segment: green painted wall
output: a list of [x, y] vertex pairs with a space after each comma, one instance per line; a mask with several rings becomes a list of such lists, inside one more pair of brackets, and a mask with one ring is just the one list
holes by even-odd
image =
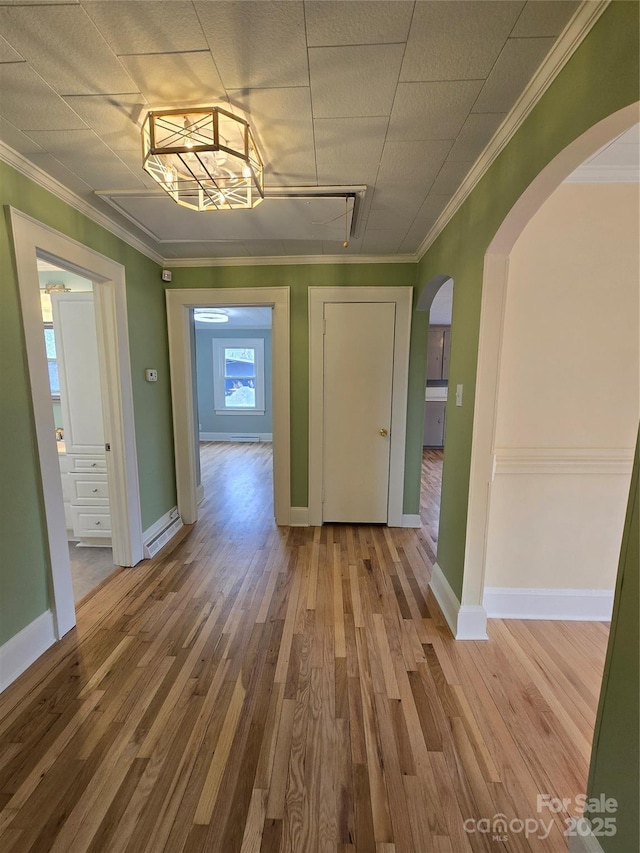
[[[174, 268], [171, 288], [207, 288], [290, 287], [291, 337], [291, 498], [293, 506], [306, 507], [308, 503], [308, 376], [309, 369], [308, 348], [308, 286], [411, 286], [415, 284], [416, 265], [405, 263], [385, 264], [337, 264], [190, 268]], [[409, 505], [405, 502], [404, 512], [416, 514], [419, 510], [419, 486], [420, 466], [411, 470], [406, 469], [405, 476], [418, 483], [418, 499]], [[417, 381], [424, 382], [424, 363], [417, 360], [412, 352], [410, 364], [410, 375], [414, 388]], [[419, 429], [421, 433], [423, 414], [421, 409]]]
[[[638, 3], [613, 2], [605, 11], [573, 56], [466, 201], [420, 262], [418, 272], [418, 292], [435, 274], [447, 274], [455, 278], [449, 387], [464, 384], [464, 406], [447, 408], [446, 449], [438, 546], [438, 562], [457, 596], [461, 596], [462, 588], [476, 368], [484, 255], [495, 233], [518, 198], [542, 169], [573, 140], [600, 120], [639, 99], [638, 34]], [[407, 470], [417, 469], [421, 458], [421, 438], [416, 429], [419, 422], [418, 410], [424, 403], [418, 397], [416, 384], [409, 408], [409, 430], [407, 450]], [[412, 346], [415, 355], [426, 346], [428, 315], [424, 314], [416, 321]], [[415, 493], [406, 493], [406, 502], [414, 502]], [[416, 487], [407, 481], [408, 490]]]
[[[141, 491], [143, 527], [147, 527], [175, 504], [175, 491], [164, 294], [158, 265], [5, 164], [0, 162], [0, 203], [3, 207], [0, 230], [0, 386], [2, 440], [4, 451], [0, 456], [1, 507], [0, 553], [0, 646], [48, 608], [48, 555], [31, 400], [8, 211], [5, 205], [10, 205], [124, 265], [126, 269], [130, 340]], [[158, 367], [161, 379], [155, 386], [144, 382], [144, 367]]]
[[640, 594], [640, 521], [639, 464], [640, 438], [639, 434], [623, 538], [610, 635], [595, 731], [588, 787], [588, 797], [594, 801], [603, 794], [618, 801], [617, 811], [612, 813], [590, 810], [591, 819], [613, 817], [616, 822], [616, 835], [611, 837], [600, 837], [599, 841], [605, 853], [624, 853], [637, 849], [640, 836], [640, 786], [639, 782], [640, 766], [639, 734], [640, 728], [639, 698], [640, 694], [640, 647], [639, 624]]

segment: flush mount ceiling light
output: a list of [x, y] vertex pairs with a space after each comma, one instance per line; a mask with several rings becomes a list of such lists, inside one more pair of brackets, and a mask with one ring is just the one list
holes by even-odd
[[195, 309], [194, 314], [195, 319], [199, 322], [212, 323], [225, 323], [229, 321], [229, 316], [225, 313], [221, 311], [203, 309], [205, 310]]
[[149, 112], [142, 127], [143, 167], [178, 204], [199, 211], [253, 208], [264, 199], [263, 164], [248, 123], [243, 119], [219, 107], [204, 107]]

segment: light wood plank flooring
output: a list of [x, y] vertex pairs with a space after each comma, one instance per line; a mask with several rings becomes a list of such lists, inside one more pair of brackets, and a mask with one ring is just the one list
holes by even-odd
[[466, 832], [476, 820], [504, 813], [506, 820], [555, 817], [535, 810], [537, 794], [572, 798], [584, 791], [607, 633], [606, 625], [492, 621], [488, 643], [454, 643], [428, 589], [430, 532], [347, 525], [278, 529], [272, 521], [269, 445], [204, 445], [203, 469], [207, 492], [201, 520], [155, 559], [133, 570], [120, 570], [79, 608], [78, 627], [44, 656], [0, 697], [0, 849], [5, 853], [24, 851], [85, 851], [267, 853], [463, 853], [467, 851], [566, 851], [561, 811], [544, 840], [513, 830], [502, 841], [485, 832]]

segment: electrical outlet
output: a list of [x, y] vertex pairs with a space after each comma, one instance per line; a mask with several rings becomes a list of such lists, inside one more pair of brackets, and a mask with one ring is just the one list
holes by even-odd
[[152, 369], [148, 368], [149, 369], [145, 369], [145, 378], [147, 382], [156, 382], [158, 377], [156, 369]]

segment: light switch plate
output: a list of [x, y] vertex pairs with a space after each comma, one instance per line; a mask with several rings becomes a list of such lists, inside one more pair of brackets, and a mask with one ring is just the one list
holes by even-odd
[[158, 377], [156, 369], [151, 369], [147, 368], [149, 369], [145, 369], [145, 378], [147, 382], [156, 382]]
[[462, 407], [463, 389], [463, 385], [459, 383], [456, 387], [456, 406]]

